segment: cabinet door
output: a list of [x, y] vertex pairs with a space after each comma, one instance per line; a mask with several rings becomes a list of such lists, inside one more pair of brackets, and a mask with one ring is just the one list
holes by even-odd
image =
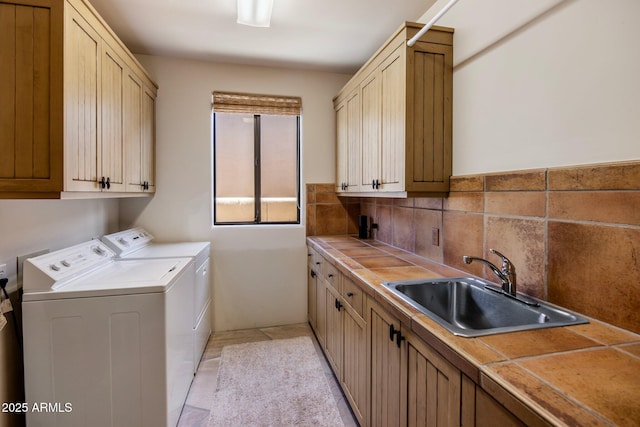
[[407, 394], [406, 422], [401, 423], [408, 426], [460, 426], [461, 390], [462, 375], [459, 370], [419, 339], [410, 333], [406, 333], [407, 337], [406, 376], [405, 376], [407, 384], [403, 386]]
[[351, 191], [350, 192], [360, 191], [361, 171], [361, 148], [360, 129], [361, 125], [360, 112], [360, 100], [359, 89], [355, 89], [347, 98], [336, 110], [337, 146], [336, 190], [339, 192]]
[[380, 190], [387, 191], [404, 191], [404, 180], [406, 112], [406, 89], [405, 60], [406, 50], [404, 43], [392, 53], [380, 66], [381, 97], [380, 108], [381, 137], [380, 158]]
[[[349, 306], [345, 305], [342, 310], [343, 314], [342, 318], [343, 330], [343, 354], [341, 386], [360, 425], [368, 425], [366, 420], [368, 396], [367, 389], [367, 373], [366, 322]], [[343, 280], [347, 280], [343, 275]]]
[[387, 426], [392, 427], [401, 425], [401, 350], [391, 338], [391, 326], [396, 331], [400, 330], [400, 322], [376, 304], [371, 302], [368, 309], [369, 317], [368, 321], [371, 359], [370, 373], [371, 393], [370, 425], [383, 427]]
[[124, 63], [106, 43], [102, 43], [103, 47], [101, 69], [100, 68], [101, 82], [100, 126], [101, 130], [100, 147], [99, 181], [103, 176], [108, 183], [107, 188], [101, 189], [105, 191], [115, 191], [120, 192], [125, 191], [124, 139], [123, 134], [124, 105], [123, 100], [123, 88], [126, 77]]
[[101, 57], [101, 40], [97, 32], [72, 8], [68, 6], [65, 24], [65, 75], [64, 80], [65, 96], [65, 189], [71, 191], [98, 191], [100, 157], [99, 152], [99, 106], [101, 102], [99, 90], [99, 65]]
[[361, 191], [375, 191], [375, 181], [380, 179], [380, 89], [380, 81], [378, 73], [375, 71], [361, 83], [361, 98], [362, 124], [361, 145], [362, 168], [361, 179]]
[[124, 105], [124, 131], [127, 156], [126, 157], [127, 170], [126, 177], [126, 191], [133, 192], [144, 191], [141, 167], [143, 155], [142, 134], [142, 111], [143, 87], [139, 78], [133, 73], [128, 71], [125, 78], [123, 87]]
[[502, 427], [522, 427], [527, 425], [523, 423], [479, 387], [476, 388], [475, 416], [476, 414], [475, 425], [477, 427], [493, 427], [497, 426]]
[[13, 197], [12, 192], [56, 192], [62, 190], [62, 145], [63, 141], [62, 118], [62, 4], [58, 2], [38, 2], [38, 7], [5, 3], [0, 3], [0, 135], [0, 197]]
[[317, 325], [316, 307], [317, 285], [318, 277], [316, 271], [309, 267], [308, 268], [307, 287], [308, 319], [311, 326], [315, 331], [317, 328], [316, 323]]
[[407, 141], [409, 152], [406, 175], [408, 180], [407, 187], [420, 191], [449, 191], [449, 178], [452, 172], [452, 61], [453, 51], [452, 46], [418, 42], [415, 46], [412, 54], [414, 67], [410, 71], [407, 93], [411, 94], [413, 101], [408, 104], [411, 110], [406, 114], [412, 126]]
[[154, 193], [156, 188], [155, 177], [155, 171], [156, 123], [155, 115], [156, 113], [156, 95], [153, 89], [143, 85], [142, 114], [142, 158], [141, 165], [142, 181], [147, 183], [146, 187], [146, 191]]
[[316, 336], [322, 348], [326, 348], [326, 330], [327, 326], [326, 319], [327, 316], [326, 311], [326, 291], [327, 286], [325, 281], [319, 276], [316, 283], [316, 329], [315, 327]]
[[338, 291], [333, 288], [327, 281], [325, 288], [326, 329], [325, 353], [330, 364], [337, 378], [341, 378], [342, 358], [342, 305]]

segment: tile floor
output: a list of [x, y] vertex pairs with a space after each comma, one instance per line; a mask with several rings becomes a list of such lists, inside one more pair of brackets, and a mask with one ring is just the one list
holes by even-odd
[[358, 425], [324, 356], [308, 324], [304, 323], [294, 325], [215, 333], [210, 338], [202, 358], [196, 375], [193, 381], [177, 427], [206, 427], [209, 419], [212, 399], [215, 389], [222, 348], [227, 345], [276, 339], [292, 338], [307, 335], [312, 337], [327, 379], [343, 420], [345, 427], [352, 427]]

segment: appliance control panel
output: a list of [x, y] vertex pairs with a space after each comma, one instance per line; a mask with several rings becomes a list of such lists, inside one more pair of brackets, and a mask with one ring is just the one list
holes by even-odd
[[147, 245], [153, 240], [153, 236], [141, 227], [134, 228], [103, 236], [102, 241], [119, 256], [122, 257]]
[[23, 283], [25, 293], [35, 291], [44, 291], [57, 288], [70, 280], [101, 267], [113, 261], [115, 253], [99, 240], [93, 240], [36, 257], [27, 259], [24, 263]]

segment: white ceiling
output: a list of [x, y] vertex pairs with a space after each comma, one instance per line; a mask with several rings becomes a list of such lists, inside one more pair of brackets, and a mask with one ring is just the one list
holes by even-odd
[[256, 28], [236, 24], [236, 0], [89, 0], [92, 4], [133, 53], [169, 56], [234, 63], [309, 69], [346, 73], [354, 73], [404, 21], [417, 21], [436, 0], [274, 0], [271, 28]]

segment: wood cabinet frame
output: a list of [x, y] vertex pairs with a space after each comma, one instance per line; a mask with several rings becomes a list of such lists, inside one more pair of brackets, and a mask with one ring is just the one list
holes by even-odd
[[[449, 190], [449, 179], [452, 173], [452, 119], [453, 29], [433, 26], [412, 48], [405, 43], [419, 31], [421, 24], [405, 23], [372, 57], [343, 88], [334, 99], [337, 132], [336, 141], [336, 190], [343, 196], [403, 197], [447, 194]], [[357, 96], [360, 101], [360, 120], [348, 120], [344, 110], [348, 100]], [[359, 184], [351, 185], [351, 171], [360, 175]], [[349, 148], [360, 146], [360, 155], [355, 157]]]
[[[142, 195], [155, 191], [155, 101], [157, 86], [138, 62], [89, 3], [84, 0], [0, 0], [0, 51], [3, 55], [3, 63], [0, 67], [0, 87], [14, 95], [0, 106], [0, 148], [4, 152], [0, 163], [0, 198], [56, 198], [121, 197]], [[125, 114], [136, 114], [142, 154], [136, 163], [127, 163], [130, 150], [125, 127]], [[141, 85], [139, 111], [126, 110], [124, 84], [128, 75], [135, 75]], [[108, 184], [99, 185], [103, 175]]]

